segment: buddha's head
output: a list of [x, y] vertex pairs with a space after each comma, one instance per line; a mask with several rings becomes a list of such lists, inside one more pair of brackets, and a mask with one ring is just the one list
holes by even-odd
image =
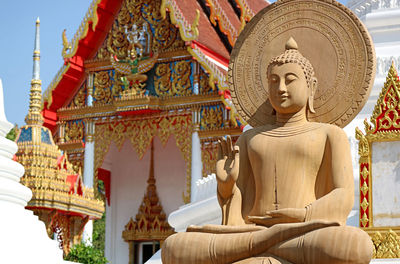
[[296, 113], [306, 108], [307, 112], [315, 113], [313, 106], [313, 98], [317, 85], [317, 80], [314, 76], [314, 70], [311, 64], [298, 50], [297, 44], [293, 38], [290, 38], [286, 44], [285, 48], [285, 52], [276, 57], [273, 58], [268, 66], [267, 71], [268, 85], [269, 99], [272, 106], [276, 112], [285, 114]]

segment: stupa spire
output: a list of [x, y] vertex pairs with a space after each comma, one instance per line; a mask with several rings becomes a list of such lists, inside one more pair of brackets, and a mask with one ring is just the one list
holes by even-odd
[[25, 119], [27, 125], [43, 125], [43, 118], [41, 114], [41, 102], [42, 96], [41, 91], [40, 68], [40, 21], [38, 16], [36, 23], [36, 27], [34, 48], [33, 57], [33, 71], [31, 83], [30, 96], [29, 112]]
[[39, 16], [36, 21], [35, 41], [34, 45], [33, 62], [33, 72], [32, 79], [39, 80], [40, 78], [40, 23]]

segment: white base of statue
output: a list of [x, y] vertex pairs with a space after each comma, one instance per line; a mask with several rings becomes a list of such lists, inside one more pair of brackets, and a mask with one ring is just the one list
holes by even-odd
[[400, 259], [398, 258], [396, 259], [373, 259], [370, 263], [386, 264], [391, 264], [400, 263]]
[[149, 260], [144, 263], [146, 264], [162, 264], [161, 255], [161, 249], [157, 251]]
[[6, 135], [13, 125], [7, 121], [4, 113], [3, 94], [2, 82], [0, 78], [0, 210], [1, 214], [0, 221], [0, 263], [68, 263], [63, 261], [63, 251], [58, 247], [58, 242], [49, 238], [46, 232], [45, 224], [38, 219], [31, 210], [26, 210], [25, 207], [32, 196], [31, 190], [18, 182], [24, 173], [24, 169], [22, 165], [12, 160], [13, 156], [17, 151], [17, 147], [16, 143], [5, 138]]
[[205, 178], [196, 181], [196, 194], [193, 198], [192, 202], [186, 205], [181, 206], [179, 209], [171, 213], [168, 218], [168, 222], [172, 228], [173, 227], [176, 232], [180, 232], [185, 231], [188, 226], [191, 225], [220, 224], [222, 217], [220, 206], [217, 199], [216, 192], [217, 184], [215, 174], [212, 174]]

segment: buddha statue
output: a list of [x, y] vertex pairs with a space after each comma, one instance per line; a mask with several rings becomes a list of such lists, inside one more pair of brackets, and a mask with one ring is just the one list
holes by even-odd
[[272, 59], [267, 68], [268, 90], [269, 100], [277, 117], [275, 123], [256, 127], [243, 133], [233, 147], [230, 137], [220, 139], [216, 172], [218, 185], [217, 190], [218, 199], [222, 210], [222, 225], [190, 226], [186, 232], [172, 235], [164, 243], [162, 249], [162, 259], [164, 264], [175, 263], [291, 263], [297, 264], [369, 263], [372, 257], [373, 245], [368, 235], [360, 229], [344, 225], [353, 204], [354, 197], [352, 167], [349, 143], [346, 135], [342, 129], [334, 125], [307, 121], [308, 115], [313, 112], [313, 96], [317, 87], [317, 83], [311, 63], [299, 51], [295, 41], [292, 37], [286, 44], [284, 53]]

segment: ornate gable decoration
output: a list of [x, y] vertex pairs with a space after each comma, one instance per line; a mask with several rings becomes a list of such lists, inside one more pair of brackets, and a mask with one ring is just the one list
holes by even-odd
[[367, 134], [388, 133], [400, 133], [400, 116], [399, 118], [400, 110], [399, 104], [400, 102], [400, 82], [398, 74], [395, 68], [394, 63], [392, 63], [387, 76], [386, 81], [380, 95], [370, 120], [374, 128], [366, 124], [366, 130]]
[[164, 212], [158, 197], [155, 183], [156, 183], [154, 176], [154, 149], [152, 141], [151, 150], [150, 171], [149, 176], [147, 190], [144, 196], [137, 215], [136, 216], [135, 221], [131, 218], [129, 222], [126, 224], [125, 229], [122, 234], [123, 239], [127, 242], [132, 241], [154, 241], [152, 240], [164, 241], [168, 236], [173, 234], [174, 232], [166, 220], [166, 216]]
[[[400, 110], [400, 82], [398, 74], [393, 63], [392, 63], [387, 76], [386, 81], [379, 96], [378, 100], [370, 119], [370, 123], [366, 120], [364, 121], [365, 129], [365, 135], [360, 129], [356, 128], [356, 137], [359, 141], [359, 172], [360, 182], [359, 186], [360, 190], [360, 225], [370, 236], [374, 244], [374, 251], [373, 258], [398, 258], [400, 255], [400, 229], [396, 226], [389, 224], [385, 227], [382, 220], [382, 211], [379, 207], [373, 206], [375, 198], [377, 203], [382, 205], [382, 199], [391, 199], [394, 197], [390, 191], [384, 190], [388, 195], [384, 198], [377, 196], [373, 197], [373, 189], [378, 188], [382, 188], [382, 180], [388, 185], [392, 184], [393, 176], [393, 166], [397, 161], [396, 156], [393, 161], [387, 157], [398, 154], [387, 151], [381, 151], [390, 144], [394, 144], [400, 142], [400, 120], [399, 116]], [[396, 210], [389, 205], [390, 210]], [[378, 158], [386, 154], [385, 158]], [[388, 204], [393, 204], [389, 200]], [[385, 221], [390, 217], [386, 217]]]
[[371, 208], [372, 198], [371, 188], [372, 182], [371, 170], [372, 164], [372, 142], [400, 140], [400, 117], [399, 119], [400, 109], [399, 105], [400, 101], [400, 82], [398, 74], [393, 63], [392, 63], [387, 76], [386, 81], [379, 96], [378, 100], [370, 119], [370, 124], [366, 119], [364, 122], [366, 135], [360, 129], [356, 128], [356, 137], [359, 141], [359, 146], [360, 182], [360, 227], [372, 227], [373, 225], [372, 206]]
[[125, 0], [107, 37], [103, 45], [100, 49], [96, 57], [98, 59], [108, 60], [111, 54], [115, 55], [119, 58], [127, 58], [132, 47], [128, 37], [140, 32], [138, 39], [143, 48], [142, 52], [144, 56], [154, 53], [158, 53], [162, 51], [171, 51], [179, 49], [185, 49], [185, 43], [180, 37], [178, 29], [172, 24], [168, 18], [164, 18], [160, 12], [161, 0], [149, 1], [140, 0], [138, 1], [131, 1]]

